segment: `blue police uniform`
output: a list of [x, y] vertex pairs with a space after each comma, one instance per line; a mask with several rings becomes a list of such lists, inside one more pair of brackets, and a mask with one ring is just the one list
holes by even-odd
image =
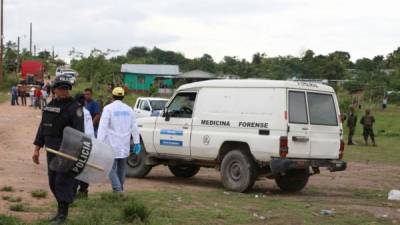
[[[42, 119], [38, 129], [34, 143], [34, 145], [42, 147], [45, 146], [55, 150], [59, 150], [62, 142], [64, 128], [68, 126], [80, 131], [84, 132], [84, 121], [82, 105], [71, 97], [59, 99], [57, 98], [51, 101], [43, 110]], [[47, 153], [48, 174], [49, 184], [51, 190], [58, 203], [58, 216], [62, 215], [64, 220], [67, 217], [69, 204], [73, 202], [75, 195], [77, 182], [71, 174], [59, 172], [50, 169], [49, 166], [55, 155], [51, 153]]]

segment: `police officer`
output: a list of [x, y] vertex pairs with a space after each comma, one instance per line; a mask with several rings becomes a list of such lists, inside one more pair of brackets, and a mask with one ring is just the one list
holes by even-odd
[[[56, 97], [44, 108], [41, 122], [38, 129], [34, 144], [35, 145], [32, 158], [34, 163], [39, 164], [39, 152], [42, 147], [46, 146], [52, 149], [59, 150], [62, 141], [63, 129], [68, 126], [83, 132], [84, 130], [84, 119], [82, 106], [75, 100], [71, 97], [69, 91], [73, 88], [67, 77], [62, 75], [55, 78], [53, 89]], [[49, 220], [55, 224], [61, 224], [67, 219], [69, 205], [73, 202], [75, 195], [76, 180], [70, 174], [54, 171], [49, 168], [48, 173], [49, 185], [52, 192], [58, 203], [58, 209], [57, 214]], [[47, 162], [49, 167], [51, 161], [55, 158], [55, 154], [47, 153]]]
[[356, 116], [354, 106], [350, 106], [349, 108], [349, 112], [347, 121], [347, 125], [349, 129], [348, 138], [348, 145], [354, 145], [353, 141], [352, 139], [355, 132], [355, 128], [357, 123], [357, 114]]
[[365, 110], [365, 114], [362, 118], [360, 122], [363, 126], [363, 133], [365, 144], [366, 145], [368, 145], [368, 137], [370, 136], [374, 146], [376, 146], [373, 129], [373, 125], [375, 122], [375, 120], [374, 116], [371, 115], [370, 110], [371, 109], [367, 109]]

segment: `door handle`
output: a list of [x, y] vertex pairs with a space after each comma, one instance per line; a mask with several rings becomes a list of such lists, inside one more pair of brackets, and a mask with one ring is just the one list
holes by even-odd
[[305, 131], [310, 130], [308, 129], [310, 128], [304, 127], [301, 129]]
[[189, 129], [189, 124], [184, 124], [182, 128], [185, 129]]
[[292, 140], [298, 142], [308, 142], [309, 140], [309, 138], [305, 136], [292, 136]]

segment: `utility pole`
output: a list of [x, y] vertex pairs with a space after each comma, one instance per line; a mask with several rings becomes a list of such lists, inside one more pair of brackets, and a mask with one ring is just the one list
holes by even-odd
[[17, 52], [19, 56], [20, 53], [20, 36], [18, 36], [17, 41]]
[[36, 45], [34, 45], [34, 49], [33, 56], [36, 56]]
[[30, 24], [30, 53], [32, 56], [32, 21]]
[[3, 0], [1, 0], [0, 5], [1, 18], [0, 27], [0, 85], [3, 84], [3, 35], [4, 37], [3, 30], [3, 21], [4, 17], [3, 12]]
[[19, 73], [20, 61], [20, 36], [18, 36], [17, 41], [17, 69], [16, 67], [17, 74]]

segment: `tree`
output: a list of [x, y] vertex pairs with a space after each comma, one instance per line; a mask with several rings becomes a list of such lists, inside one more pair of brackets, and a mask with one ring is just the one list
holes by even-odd
[[51, 55], [49, 51], [45, 50], [38, 53], [38, 58], [45, 60], [51, 59], [50, 58]]
[[9, 41], [5, 44], [4, 51], [4, 61], [3, 59], [4, 65], [4, 69], [8, 72], [15, 72], [17, 68], [18, 62], [18, 58], [17, 45], [15, 42]]
[[139, 58], [143, 58], [147, 56], [148, 51], [146, 47], [134, 47], [130, 48], [126, 54], [126, 57], [129, 59]]

